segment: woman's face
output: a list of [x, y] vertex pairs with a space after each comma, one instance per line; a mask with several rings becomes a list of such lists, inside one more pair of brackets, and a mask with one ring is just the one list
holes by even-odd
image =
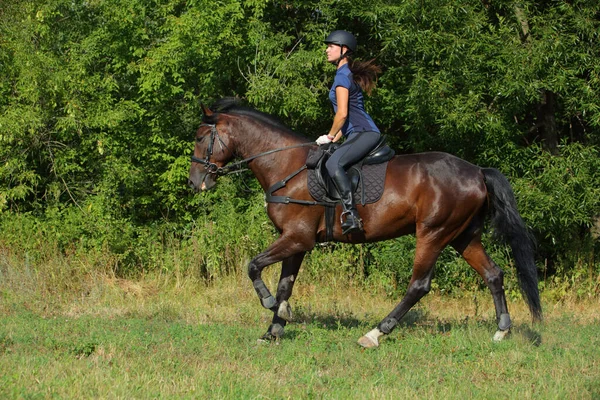
[[330, 43], [328, 43], [327, 46], [326, 50], [327, 60], [329, 62], [336, 62], [341, 56], [342, 47], [338, 45]]

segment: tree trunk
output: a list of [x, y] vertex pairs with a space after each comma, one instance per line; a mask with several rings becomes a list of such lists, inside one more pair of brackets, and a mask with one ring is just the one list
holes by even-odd
[[[554, 92], [545, 89], [541, 89], [540, 94], [540, 102], [537, 106], [537, 131], [542, 141], [542, 148], [552, 154], [558, 154], [558, 132], [555, 115], [556, 95]], [[514, 7], [515, 16], [521, 27], [521, 40], [523, 44], [527, 44], [531, 43], [530, 29], [528, 20], [524, 10], [520, 5], [516, 4]]]
[[538, 132], [542, 141], [542, 148], [552, 154], [556, 155], [559, 153], [558, 148], [558, 130], [556, 125], [555, 112], [556, 94], [549, 90], [541, 89], [541, 101], [537, 108]]
[[521, 7], [520, 5], [516, 4], [514, 7], [516, 17], [521, 26], [521, 34], [522, 34], [521, 38], [522, 42], [530, 42], [529, 29], [529, 24], [526, 16], [524, 11]]

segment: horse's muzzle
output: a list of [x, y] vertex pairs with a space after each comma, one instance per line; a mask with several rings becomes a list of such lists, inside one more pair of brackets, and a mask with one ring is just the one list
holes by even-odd
[[202, 172], [195, 174], [190, 174], [188, 181], [188, 185], [193, 191], [199, 192], [209, 190], [213, 188], [216, 184], [216, 178], [214, 174]]

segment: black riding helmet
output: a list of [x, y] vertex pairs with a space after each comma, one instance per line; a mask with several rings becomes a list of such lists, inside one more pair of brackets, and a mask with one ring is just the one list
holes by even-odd
[[345, 46], [353, 52], [356, 51], [357, 42], [354, 36], [350, 33], [346, 31], [342, 30], [335, 30], [323, 41], [327, 44], [332, 43], [341, 46]]

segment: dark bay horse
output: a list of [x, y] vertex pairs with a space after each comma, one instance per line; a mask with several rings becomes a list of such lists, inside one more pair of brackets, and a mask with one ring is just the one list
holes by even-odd
[[[383, 196], [375, 203], [357, 207], [364, 224], [364, 232], [342, 236], [339, 220], [341, 206], [337, 207], [333, 237], [336, 241], [354, 243], [376, 242], [408, 234], [416, 234], [416, 250], [412, 275], [405, 297], [375, 328], [359, 339], [359, 344], [365, 347], [378, 347], [380, 337], [390, 333], [402, 318], [430, 289], [435, 263], [442, 250], [451, 245], [485, 281], [493, 296], [498, 326], [493, 340], [502, 340], [509, 332], [511, 325], [503, 284], [503, 273], [485, 252], [481, 242], [485, 217], [489, 214], [496, 236], [511, 246], [521, 288], [535, 322], [542, 319], [536, 267], [534, 263], [534, 244], [517, 210], [514, 195], [508, 180], [497, 169], [481, 168], [449, 154], [432, 152], [396, 156], [388, 163]], [[248, 266], [248, 274], [263, 306], [273, 311], [274, 317], [263, 340], [274, 340], [282, 337], [286, 323], [291, 320], [290, 298], [303, 258], [317, 243], [325, 240], [326, 231], [323, 205], [309, 205], [313, 200], [307, 188], [307, 171], [303, 169], [309, 149], [318, 146], [308, 139], [294, 133], [268, 115], [250, 108], [242, 107], [231, 101], [222, 100], [209, 109], [203, 106], [203, 125], [197, 130], [188, 184], [198, 191], [210, 190], [215, 184], [218, 176], [232, 170], [243, 163], [252, 171], [265, 191], [281, 180], [288, 180], [276, 194], [307, 203], [268, 203], [267, 213], [280, 235], [267, 249], [252, 259]], [[264, 267], [282, 261], [282, 272], [274, 298], [260, 277]], [[235, 158], [243, 158], [240, 162], [229, 163]]]

